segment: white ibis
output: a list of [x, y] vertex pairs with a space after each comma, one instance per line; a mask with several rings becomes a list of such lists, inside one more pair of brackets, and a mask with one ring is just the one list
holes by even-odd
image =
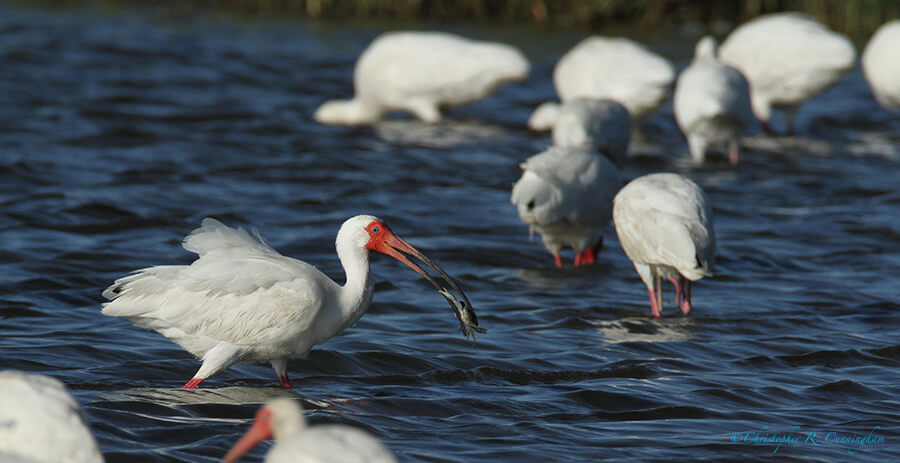
[[595, 150], [604, 155], [617, 166], [622, 166], [627, 158], [631, 134], [631, 119], [628, 111], [622, 104], [610, 99], [576, 98], [562, 104], [552, 132], [554, 146], [585, 147]]
[[900, 109], [900, 60], [900, 20], [894, 20], [882, 25], [875, 33], [869, 41], [862, 55], [861, 62], [865, 75], [877, 100], [886, 109]]
[[742, 134], [757, 124], [751, 105], [749, 84], [744, 76], [736, 68], [721, 64], [716, 57], [716, 41], [708, 36], [701, 39], [697, 44], [693, 61], [680, 75], [677, 81], [673, 103], [676, 120], [680, 128], [687, 138], [692, 158], [695, 163], [701, 163], [705, 160], [706, 150], [709, 145], [729, 144], [729, 159], [732, 164], [737, 164], [739, 155], [738, 141]]
[[[563, 102], [581, 97], [613, 99], [626, 107], [633, 121], [638, 122], [647, 116], [666, 100], [669, 89], [675, 77], [674, 68], [668, 61], [639, 44], [628, 39], [593, 36], [583, 40], [561, 58], [554, 69], [553, 79], [558, 97]], [[550, 130], [555, 122], [559, 108], [556, 103], [544, 103], [535, 110], [528, 122], [528, 126], [533, 130]]]
[[576, 251], [575, 266], [595, 264], [597, 254], [602, 245], [602, 235], [611, 218], [612, 199], [621, 184], [617, 168], [604, 156], [587, 147], [552, 147], [529, 158], [522, 164], [523, 174], [513, 187], [510, 201], [516, 206], [520, 219], [532, 229], [540, 233], [544, 246], [554, 257], [556, 267], [562, 267], [560, 252], [563, 246], [569, 245]]
[[[249, 362], [270, 362], [284, 388], [291, 388], [286, 369], [288, 357], [305, 355], [313, 346], [324, 342], [354, 323], [364, 314], [372, 298], [374, 289], [369, 266], [370, 251], [381, 252], [397, 259], [424, 277], [450, 301], [465, 335], [481, 332], [471, 304], [451, 277], [416, 249], [392, 233], [384, 222], [373, 216], [361, 215], [345, 220], [337, 235], [336, 250], [346, 274], [346, 283], [340, 286], [310, 264], [282, 255], [267, 245], [259, 235], [228, 227], [209, 217], [183, 241], [184, 248], [200, 256], [190, 265], [169, 265], [144, 268], [118, 280], [102, 293], [110, 301], [103, 304], [102, 314], [127, 318], [139, 326], [157, 331], [202, 360], [202, 366], [184, 388], [194, 388], [207, 378], [235, 364]], [[446, 288], [408, 258], [415, 258], [436, 270], [450, 285]], [[453, 296], [452, 289], [462, 296], [462, 302]]]
[[852, 43], [845, 37], [830, 30], [808, 16], [798, 13], [788, 12], [762, 16], [739, 27], [730, 34], [719, 48], [719, 59], [725, 64], [733, 66], [742, 72], [750, 84], [752, 105], [756, 115], [761, 121], [766, 132], [771, 132], [770, 120], [772, 107], [780, 109], [784, 112], [788, 133], [793, 133], [795, 115], [802, 103], [830, 88], [849, 70], [854, 66], [856, 53]]
[[364, 431], [350, 426], [334, 425], [307, 426], [302, 408], [296, 400], [281, 398], [267, 402], [257, 413], [253, 425], [229, 451], [223, 459], [223, 463], [233, 463], [263, 440], [275, 437], [275, 443], [264, 458], [266, 463], [323, 462], [364, 463], [395, 463], [396, 459], [390, 450], [374, 437]]
[[624, 251], [629, 258], [648, 289], [653, 317], [660, 317], [663, 308], [662, 299], [661, 277], [667, 277], [676, 287], [676, 302], [685, 316], [691, 312], [690, 282], [712, 275], [715, 253], [715, 238], [712, 209], [702, 189], [689, 179], [673, 173], [660, 173], [642, 176], [625, 185], [614, 199], [613, 218], [618, 237]]
[[602, 243], [602, 235], [611, 218], [611, 202], [620, 184], [619, 173], [611, 161], [620, 166], [626, 160], [631, 133], [631, 121], [627, 109], [619, 103], [609, 99], [575, 98], [561, 104], [553, 129], [553, 139], [555, 147], [531, 157], [521, 164], [523, 175], [512, 188], [511, 201], [516, 207], [521, 220], [540, 233], [545, 247], [553, 254], [556, 266], [562, 267], [560, 251], [567, 243], [576, 250], [575, 266], [594, 264]]
[[425, 122], [436, 123], [442, 118], [439, 107], [461, 105], [483, 98], [505, 83], [527, 79], [530, 64], [521, 52], [505, 44], [472, 40], [447, 33], [435, 32], [390, 32], [377, 37], [358, 59], [354, 71], [355, 96], [352, 100], [326, 102], [316, 110], [314, 117], [319, 123], [351, 125], [370, 124], [377, 122], [385, 112], [406, 110]]
[[77, 402], [60, 381], [48, 376], [7, 370], [0, 372], [0, 461], [9, 461], [91, 463], [104, 461], [85, 417]]

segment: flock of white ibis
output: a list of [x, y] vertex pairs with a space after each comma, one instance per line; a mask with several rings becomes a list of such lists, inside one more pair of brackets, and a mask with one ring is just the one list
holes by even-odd
[[[532, 130], [552, 130], [553, 146], [523, 161], [521, 177], [512, 188], [511, 199], [522, 221], [539, 234], [558, 267], [563, 265], [559, 251], [567, 245], [575, 249], [575, 265], [594, 264], [607, 226], [613, 220], [620, 244], [648, 289], [652, 316], [661, 317], [663, 277], [675, 285], [677, 305], [685, 315], [691, 311], [691, 283], [712, 274], [716, 251], [712, 205], [698, 184], [676, 173], [654, 173], [630, 181], [622, 188], [619, 170], [626, 161], [633, 129], [667, 99], [674, 83], [673, 105], [677, 124], [686, 137], [693, 161], [703, 163], [709, 147], [725, 145], [732, 163], [738, 162], [738, 140], [759, 123], [768, 131], [772, 107], [785, 111], [788, 132], [793, 130], [793, 116], [802, 103], [831, 87], [853, 66], [857, 55], [850, 41], [802, 14], [786, 13], [761, 17], [735, 29], [718, 49], [710, 36], [698, 41], [693, 62], [677, 77], [673, 65], [639, 44], [620, 38], [588, 37], [560, 59], [552, 76], [561, 103], [546, 103], [538, 106], [527, 123]], [[483, 331], [466, 296], [450, 276], [376, 217], [364, 215], [349, 218], [337, 231], [336, 250], [347, 277], [341, 286], [309, 264], [277, 253], [257, 234], [209, 218], [183, 240], [184, 249], [199, 255], [192, 264], [147, 267], [120, 279], [105, 290], [102, 314], [126, 318], [141, 327], [157, 331], [203, 361], [184, 389], [192, 389], [216, 373], [241, 362], [270, 362], [284, 388], [291, 388], [286, 368], [289, 357], [301, 356], [354, 323], [365, 313], [375, 291], [369, 263], [372, 250], [391, 256], [426, 278], [448, 300], [466, 336]], [[379, 36], [359, 58], [354, 71], [355, 96], [351, 100], [326, 102], [314, 112], [315, 120], [329, 124], [373, 124], [390, 111], [407, 111], [429, 124], [441, 121], [440, 107], [459, 105], [485, 97], [504, 83], [525, 79], [529, 73], [529, 61], [515, 48], [434, 32], [396, 32]], [[76, 402], [59, 381], [45, 376], [8, 371], [0, 373], [0, 461], [93, 462], [103, 459]], [[306, 427], [299, 403], [281, 398], [266, 404], [258, 412], [254, 425], [223, 459], [233, 462], [260, 441], [272, 437], [277, 441], [265, 461], [395, 461], [391, 452], [366, 432], [341, 426]], [[863, 70], [880, 105], [900, 108], [900, 22], [894, 20], [877, 30], [862, 56]], [[441, 278], [431, 276], [419, 263], [436, 271]]]

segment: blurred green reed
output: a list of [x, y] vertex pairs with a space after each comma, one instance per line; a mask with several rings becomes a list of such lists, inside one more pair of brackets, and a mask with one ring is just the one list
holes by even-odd
[[867, 37], [882, 23], [900, 17], [900, 0], [741, 0], [737, 1], [707, 0], [86, 0], [11, 0], [15, 3], [38, 6], [120, 8], [138, 7], [160, 9], [173, 14], [212, 11], [238, 15], [271, 16], [280, 18], [369, 19], [448, 21], [467, 21], [527, 24], [549, 27], [563, 27], [589, 29], [613, 25], [647, 28], [691, 22], [709, 23], [720, 22], [738, 24], [761, 14], [790, 10], [805, 12], [836, 30], [857, 38]]

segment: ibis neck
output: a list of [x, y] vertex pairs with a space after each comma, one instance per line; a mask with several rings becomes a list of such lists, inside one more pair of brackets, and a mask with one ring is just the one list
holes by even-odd
[[370, 250], [360, 247], [338, 247], [338, 256], [345, 272], [346, 281], [341, 290], [341, 308], [345, 320], [352, 324], [365, 312], [371, 300], [374, 289], [370, 274], [369, 258]]
[[279, 423], [279, 426], [273, 428], [273, 438], [277, 441], [282, 440], [304, 429], [305, 427], [305, 420], [301, 413], [301, 415], [288, 417], [291, 419], [286, 419]]

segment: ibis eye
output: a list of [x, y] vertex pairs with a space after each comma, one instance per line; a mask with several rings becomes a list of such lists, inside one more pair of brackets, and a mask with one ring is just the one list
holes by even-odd
[[373, 234], [377, 234], [380, 230], [379, 227], [376, 226], [372, 228], [371, 231]]

